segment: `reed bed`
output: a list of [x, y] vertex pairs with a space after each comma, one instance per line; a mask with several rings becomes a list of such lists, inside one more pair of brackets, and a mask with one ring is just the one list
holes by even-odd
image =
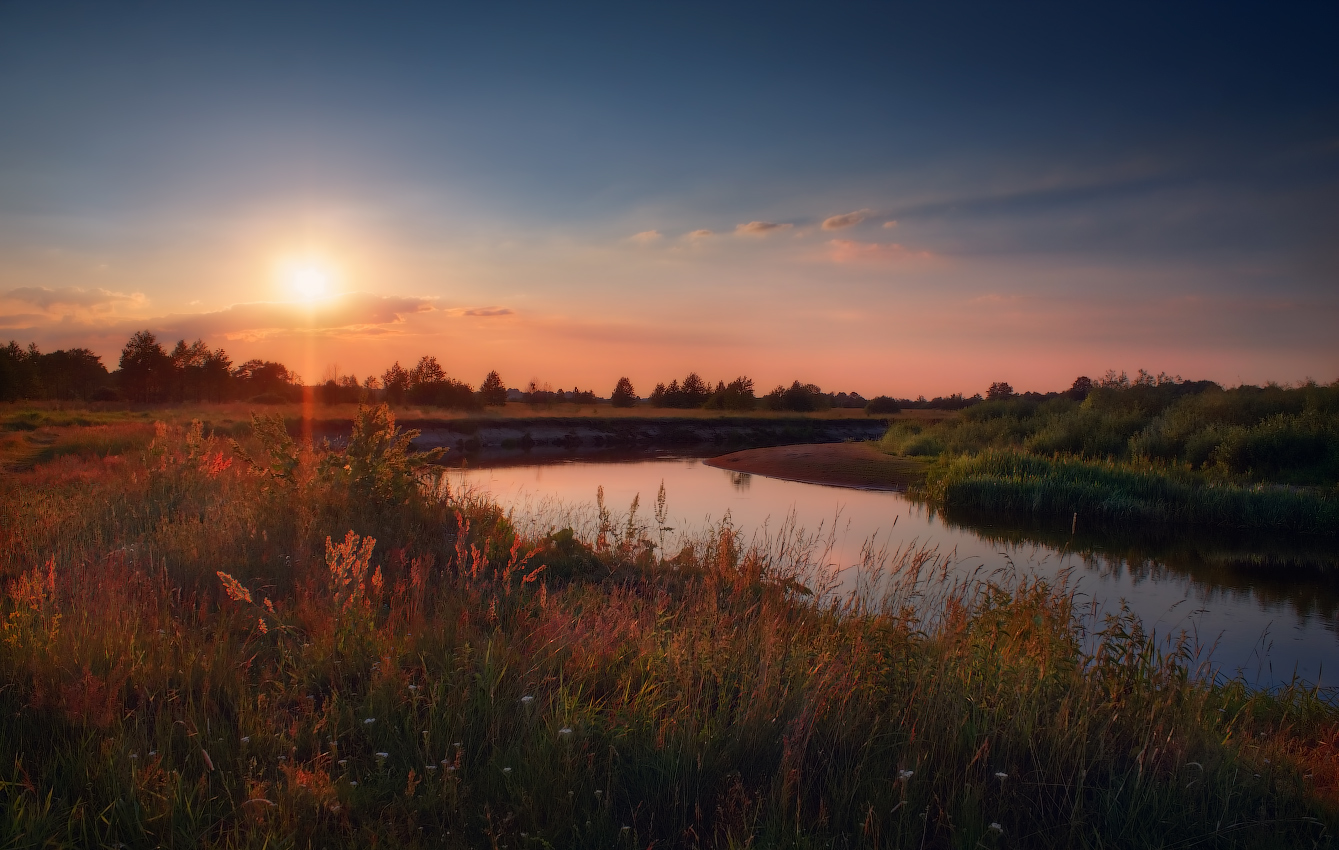
[[1147, 462], [1095, 460], [1059, 456], [1045, 457], [1013, 450], [993, 450], [942, 459], [932, 466], [922, 495], [950, 509], [987, 512], [1049, 520], [1070, 520], [1076, 515], [1096, 525], [1135, 527], [1150, 524], [1190, 524], [1329, 535], [1339, 532], [1339, 499], [1296, 488], [1262, 484], [1252, 485], [1216, 481], [1197, 471]]
[[1325, 692], [1298, 684], [1265, 693], [1197, 671], [1193, 646], [1149, 635], [1129, 612], [1099, 621], [1064, 586], [1009, 572], [952, 580], [951, 555], [919, 547], [867, 552], [857, 591], [842, 594], [823, 566], [823, 539], [790, 525], [750, 540], [725, 521], [665, 549], [636, 522], [601, 508], [581, 527], [553, 529], [444, 486], [395, 450], [394, 422], [360, 414], [364, 436], [358, 458], [294, 444], [262, 426], [235, 447], [195, 429], [160, 428], [133, 449], [109, 456], [70, 454], [5, 479], [0, 574], [6, 582], [0, 686], [0, 847], [116, 846], [307, 847], [1229, 847], [1329, 845], [1335, 832], [1339, 714]]

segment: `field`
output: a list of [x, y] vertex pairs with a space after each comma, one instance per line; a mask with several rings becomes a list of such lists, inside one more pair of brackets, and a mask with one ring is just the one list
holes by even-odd
[[861, 594], [834, 597], [820, 571], [818, 543], [792, 527], [751, 545], [728, 524], [703, 529], [664, 552], [651, 506], [621, 514], [604, 505], [593, 524], [565, 528], [563, 516], [507, 516], [485, 500], [446, 490], [380, 410], [364, 411], [346, 451], [317, 452], [266, 419], [235, 429], [237, 444], [200, 426], [46, 411], [64, 449], [32, 458], [1, 479], [0, 574], [5, 583], [0, 690], [1, 847], [910, 847], [1328, 847], [1339, 824], [1339, 714], [1328, 692], [1295, 684], [1267, 694], [1212, 676], [1186, 641], [1147, 634], [1131, 614], [1098, 622], [1058, 587], [1003, 573], [950, 584], [937, 551], [870, 552]]

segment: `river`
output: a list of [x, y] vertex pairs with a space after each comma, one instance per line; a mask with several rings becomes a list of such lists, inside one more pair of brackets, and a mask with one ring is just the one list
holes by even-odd
[[934, 549], [946, 560], [950, 576], [1014, 574], [1067, 580], [1083, 604], [1096, 606], [1099, 618], [1125, 603], [1160, 637], [1186, 632], [1219, 676], [1240, 676], [1253, 685], [1269, 687], [1293, 678], [1325, 685], [1325, 672], [1339, 670], [1339, 587], [1333, 568], [1339, 557], [1331, 543], [1311, 545], [1293, 540], [1242, 539], [1224, 532], [1187, 532], [1116, 539], [1077, 528], [1029, 529], [1006, 524], [948, 519], [896, 492], [849, 489], [780, 480], [714, 468], [691, 456], [669, 455], [655, 457], [549, 458], [542, 462], [495, 461], [492, 465], [450, 471], [452, 489], [489, 495], [539, 531], [570, 524], [588, 532], [594, 527], [596, 490], [602, 487], [606, 506], [623, 521], [634, 498], [639, 500], [638, 518], [656, 539], [655, 501], [662, 482], [667, 496], [666, 551], [671, 552], [727, 515], [745, 539], [777, 534], [787, 519], [827, 543], [822, 566], [848, 587], [855, 583], [865, 550]]

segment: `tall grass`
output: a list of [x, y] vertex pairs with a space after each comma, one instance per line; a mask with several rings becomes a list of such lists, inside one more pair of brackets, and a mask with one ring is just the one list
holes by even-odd
[[[0, 842], [5, 846], [875, 847], [1292, 846], [1332, 840], [1339, 775], [1339, 714], [1323, 692], [1295, 685], [1267, 694], [1197, 671], [1192, 646], [1150, 636], [1130, 613], [1099, 622], [1060, 585], [1004, 573], [953, 583], [940, 553], [916, 549], [869, 555], [864, 594], [828, 593], [813, 541], [794, 529], [749, 543], [727, 523], [707, 529], [677, 552], [662, 552], [629, 521], [622, 528], [602, 509], [588, 533], [516, 534], [534, 525], [434, 482], [403, 492], [398, 483], [422, 470], [389, 470], [392, 486], [359, 486], [353, 461], [253, 436], [234, 449], [197, 431], [164, 429], [114, 460], [72, 454], [16, 476], [1, 494], [5, 598], [0, 686]], [[388, 445], [394, 445], [393, 422], [367, 420]]]
[[947, 458], [933, 465], [922, 494], [951, 509], [1067, 521], [1076, 515], [1093, 525], [1192, 524], [1331, 535], [1339, 531], [1339, 500], [1293, 489], [1221, 483], [1191, 470], [1137, 463], [1040, 456], [1005, 450]]

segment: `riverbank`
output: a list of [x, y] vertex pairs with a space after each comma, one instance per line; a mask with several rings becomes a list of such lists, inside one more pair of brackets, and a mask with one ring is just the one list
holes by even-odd
[[915, 459], [892, 456], [882, 452], [869, 442], [844, 442], [839, 443], [790, 445], [743, 450], [705, 461], [708, 465], [727, 470], [813, 484], [880, 490], [904, 491], [924, 480], [925, 463]]

